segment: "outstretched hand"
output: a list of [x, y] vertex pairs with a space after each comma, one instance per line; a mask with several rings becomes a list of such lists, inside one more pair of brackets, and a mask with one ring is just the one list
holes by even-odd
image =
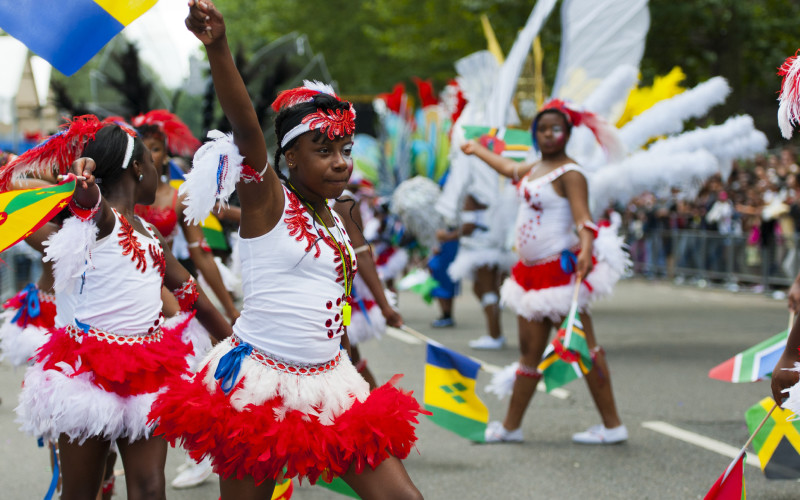
[[794, 367], [794, 360], [784, 354], [774, 368], [771, 377], [771, 389], [774, 400], [781, 406], [783, 399], [788, 395], [782, 391], [787, 389], [798, 383], [800, 376], [799, 372], [788, 370]]
[[185, 21], [186, 27], [205, 45], [209, 45], [224, 37], [226, 29], [222, 15], [216, 8], [212, 2], [208, 0], [190, 0], [188, 4], [190, 8], [190, 12]]
[[475, 154], [476, 150], [477, 143], [473, 140], [469, 140], [461, 146], [461, 151], [468, 155], [472, 155]]

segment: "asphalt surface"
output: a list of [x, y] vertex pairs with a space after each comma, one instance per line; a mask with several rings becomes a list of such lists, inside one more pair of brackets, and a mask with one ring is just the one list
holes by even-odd
[[[536, 395], [523, 422], [524, 444], [475, 445], [423, 419], [419, 426], [417, 450], [404, 462], [409, 474], [427, 499], [476, 500], [490, 498], [519, 499], [695, 499], [703, 497], [731, 460], [727, 456], [643, 427], [643, 422], [660, 421], [740, 449], [749, 436], [744, 421], [744, 411], [770, 394], [768, 381], [745, 384], [729, 384], [707, 378], [708, 369], [787, 327], [788, 315], [785, 301], [757, 295], [674, 286], [666, 283], [629, 280], [619, 284], [613, 297], [597, 304], [594, 309], [595, 328], [609, 360], [613, 385], [620, 414], [630, 433], [630, 441], [621, 445], [596, 447], [571, 444], [570, 435], [600, 421], [584, 383], [579, 380], [565, 387], [569, 394], [565, 400], [544, 393]], [[34, 439], [17, 431], [13, 409], [24, 372], [0, 363], [0, 499], [42, 499], [50, 478], [47, 452], [37, 447]], [[403, 293], [399, 305], [408, 325], [453, 349], [501, 367], [517, 359], [516, 321], [511, 313], [504, 313], [504, 329], [509, 340], [507, 348], [499, 351], [472, 351], [466, 343], [484, 333], [478, 301], [467, 292], [456, 301], [456, 327], [436, 330], [429, 326], [438, 311], [415, 296]], [[422, 399], [425, 347], [388, 336], [362, 345], [362, 351], [380, 382], [397, 373], [405, 374], [400, 384]], [[748, 465], [745, 471], [748, 499], [784, 500], [800, 498], [800, 482], [767, 480], [758, 468]], [[215, 477], [192, 490], [167, 490], [168, 499], [216, 499], [219, 493]], [[481, 371], [478, 387], [493, 419], [503, 418], [507, 402], [482, 392], [491, 376]], [[345, 498], [316, 486], [295, 483], [295, 500]], [[181, 450], [170, 449], [166, 471], [168, 483], [176, 476], [175, 468], [184, 460]], [[116, 499], [125, 499], [124, 475], [118, 478]]]

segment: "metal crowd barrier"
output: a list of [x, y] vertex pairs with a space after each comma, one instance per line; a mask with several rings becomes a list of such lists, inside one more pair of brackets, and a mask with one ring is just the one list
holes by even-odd
[[725, 235], [712, 231], [678, 229], [625, 234], [634, 265], [633, 272], [637, 275], [674, 279], [678, 282], [688, 280], [724, 284], [734, 288], [739, 285], [752, 286], [767, 291], [789, 287], [800, 270], [800, 237], [793, 235], [789, 237], [776, 237], [773, 242], [765, 245], [760, 242], [749, 244], [747, 237], [742, 235]]

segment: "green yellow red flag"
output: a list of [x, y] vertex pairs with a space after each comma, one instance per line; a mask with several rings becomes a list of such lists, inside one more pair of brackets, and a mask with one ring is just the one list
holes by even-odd
[[13, 190], [0, 193], [0, 253], [31, 235], [67, 206], [75, 188], [76, 182], [74, 176], [70, 177], [59, 184], [31, 189]]
[[592, 366], [591, 354], [588, 347], [583, 326], [577, 311], [573, 310], [570, 315], [564, 321], [559, 329], [556, 337], [548, 346], [538, 367], [548, 392], [581, 377], [590, 371]]

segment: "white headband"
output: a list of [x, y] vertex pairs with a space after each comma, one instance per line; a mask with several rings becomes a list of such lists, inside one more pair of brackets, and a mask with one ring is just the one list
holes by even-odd
[[126, 151], [122, 165], [122, 169], [126, 169], [131, 159], [133, 153], [134, 145], [134, 137], [127, 133], [128, 140], [127, 144]]
[[311, 130], [310, 124], [308, 123], [301, 123], [297, 125], [287, 132], [281, 142], [281, 147], [282, 149], [292, 140], [306, 132]]

